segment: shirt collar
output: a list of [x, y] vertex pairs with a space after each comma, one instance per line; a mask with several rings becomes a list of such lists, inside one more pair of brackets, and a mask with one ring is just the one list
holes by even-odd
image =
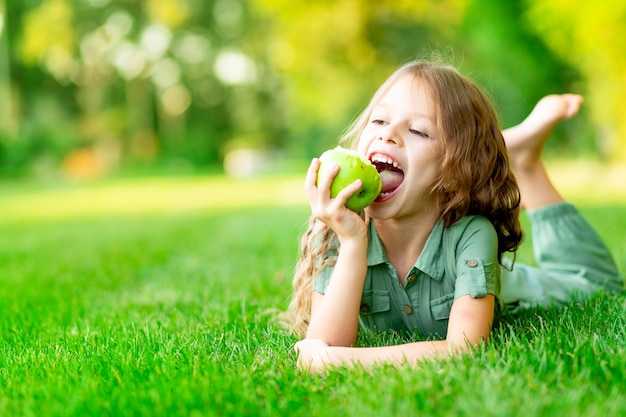
[[[443, 248], [443, 235], [444, 233], [443, 220], [439, 219], [433, 227], [420, 256], [413, 266], [418, 269], [427, 274], [437, 281], [442, 281], [445, 269], [445, 248]], [[367, 258], [368, 266], [376, 265], [389, 262], [382, 242], [375, 228], [373, 221], [369, 222], [368, 238], [369, 242], [367, 254]]]

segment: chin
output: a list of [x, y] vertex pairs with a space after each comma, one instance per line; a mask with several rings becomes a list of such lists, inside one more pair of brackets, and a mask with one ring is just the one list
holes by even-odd
[[387, 220], [393, 218], [393, 213], [390, 212], [391, 207], [381, 207], [378, 203], [374, 203], [366, 208], [365, 212], [369, 218], [376, 220]]

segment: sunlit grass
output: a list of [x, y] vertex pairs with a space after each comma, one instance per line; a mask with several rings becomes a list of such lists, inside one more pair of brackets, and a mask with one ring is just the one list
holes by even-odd
[[57, 183], [41, 186], [35, 186], [31, 183], [5, 184], [0, 187], [0, 199], [3, 194], [11, 197], [4, 198], [0, 207], [0, 223], [33, 220], [57, 220], [73, 218], [127, 215], [150, 215], [200, 210], [207, 211], [274, 205], [286, 206], [304, 203], [303, 182], [302, 177], [286, 175], [245, 179], [235, 179], [223, 176], [189, 177], [161, 177], [106, 180], [88, 183]]

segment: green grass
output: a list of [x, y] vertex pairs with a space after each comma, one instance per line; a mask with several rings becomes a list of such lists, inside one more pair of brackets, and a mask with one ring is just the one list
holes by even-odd
[[[339, 370], [315, 377], [297, 372], [292, 347], [296, 339], [276, 325], [274, 310], [286, 308], [290, 292], [290, 280], [299, 238], [309, 212], [302, 195], [301, 177], [275, 177], [236, 182], [221, 178], [189, 178], [120, 180], [82, 185], [0, 184], [0, 416], [53, 416], [324, 415], [371, 416], [386, 415], [459, 416], [607, 416], [626, 415], [626, 296], [601, 296], [583, 304], [572, 304], [563, 309], [534, 310], [503, 319], [488, 347], [471, 355], [425, 363], [417, 369]], [[601, 203], [583, 199], [582, 212], [606, 239], [623, 272], [626, 268], [626, 201], [618, 198]], [[386, 344], [403, 341], [397, 334], [363, 334], [361, 343]], [[527, 246], [520, 251], [519, 261], [532, 261]]]

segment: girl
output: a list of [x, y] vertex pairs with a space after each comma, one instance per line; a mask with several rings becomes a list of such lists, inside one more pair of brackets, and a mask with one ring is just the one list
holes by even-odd
[[[562, 199], [549, 180], [541, 162], [541, 150], [556, 123], [575, 116], [583, 98], [576, 95], [549, 96], [541, 100], [523, 123], [501, 133], [493, 107], [481, 89], [453, 68], [426, 62], [410, 62], [399, 69], [382, 85], [342, 139], [377, 166], [384, 186], [377, 200], [360, 215], [345, 208], [345, 202], [360, 186], [359, 180], [331, 199], [329, 187], [338, 168], [316, 181], [319, 160], [312, 160], [304, 185], [312, 210], [310, 225], [302, 240], [301, 253], [294, 279], [294, 294], [290, 307], [296, 331], [306, 338], [296, 344], [301, 368], [316, 372], [329, 365], [414, 364], [425, 358], [462, 351], [488, 340], [494, 316], [501, 305], [526, 306], [572, 301], [572, 297], [586, 297], [601, 290], [620, 291], [624, 284], [606, 247], [573, 207]], [[359, 329], [388, 329], [419, 332], [427, 341], [381, 347], [353, 348]], [[505, 252], [515, 252], [523, 237], [518, 217], [521, 204], [527, 209], [532, 223], [539, 268], [517, 265], [502, 256]]]

